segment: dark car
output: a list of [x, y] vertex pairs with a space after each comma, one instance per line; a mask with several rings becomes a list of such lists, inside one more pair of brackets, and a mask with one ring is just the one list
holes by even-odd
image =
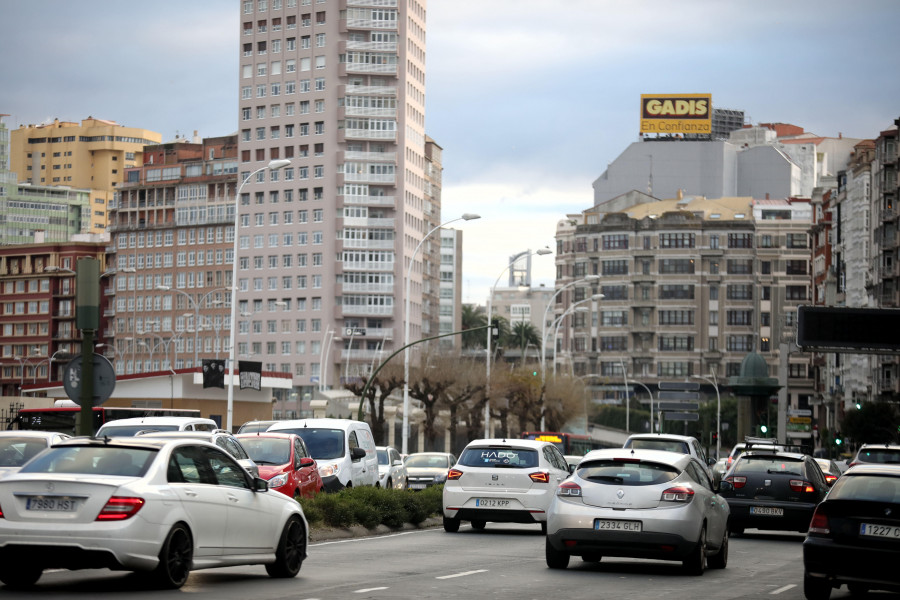
[[816, 506], [827, 494], [829, 487], [821, 469], [812, 457], [804, 454], [769, 450], [771, 451], [748, 451], [741, 454], [722, 481], [720, 494], [728, 501], [731, 513], [729, 528], [732, 533], [739, 534], [746, 528], [806, 532]]
[[849, 464], [850, 467], [861, 464], [885, 464], [900, 465], [900, 446], [896, 445], [882, 444], [863, 444], [860, 448], [855, 458]]
[[900, 467], [881, 465], [861, 465], [850, 468], [839, 478], [826, 498], [816, 509], [803, 545], [804, 575], [804, 594], [808, 600], [827, 600], [833, 588], [846, 584], [852, 593], [864, 593], [872, 588], [900, 592], [900, 580], [896, 570], [900, 560]]

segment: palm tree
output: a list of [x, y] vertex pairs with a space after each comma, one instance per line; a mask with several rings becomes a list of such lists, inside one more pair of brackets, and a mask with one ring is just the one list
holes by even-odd
[[509, 341], [510, 346], [518, 348], [522, 350], [523, 357], [528, 346], [532, 344], [539, 348], [539, 335], [532, 323], [524, 321], [520, 321], [513, 325]]
[[473, 304], [463, 304], [461, 313], [462, 329], [465, 331], [462, 336], [462, 344], [463, 348], [483, 348], [486, 343], [486, 335], [483, 329], [479, 329], [474, 331], [466, 331], [465, 330], [473, 329], [487, 325], [488, 321], [483, 309]]

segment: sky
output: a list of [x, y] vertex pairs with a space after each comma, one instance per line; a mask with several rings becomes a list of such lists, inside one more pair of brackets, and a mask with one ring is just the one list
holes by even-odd
[[[482, 218], [450, 225], [463, 230], [463, 301], [484, 304], [494, 283], [504, 287], [509, 256], [554, 245], [556, 222], [593, 205], [592, 183], [629, 145], [638, 140], [640, 94], [710, 93], [715, 107], [743, 110], [749, 123], [785, 122], [826, 137], [874, 138], [900, 116], [900, 3], [895, 0], [677, 0], [427, 0], [426, 131], [443, 149], [442, 216], [445, 222], [469, 212]], [[124, 2], [120, 0], [0, 0], [0, 22], [6, 24], [0, 42], [0, 110], [9, 129], [54, 119], [77, 121], [92, 116], [162, 133], [164, 141], [196, 132], [204, 138], [236, 133], [238, 125], [239, 0]], [[533, 257], [533, 285], [554, 286], [553, 255]]]

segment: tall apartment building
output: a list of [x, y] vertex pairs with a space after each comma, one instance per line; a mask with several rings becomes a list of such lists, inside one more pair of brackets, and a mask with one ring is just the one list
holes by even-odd
[[[236, 135], [203, 139], [200, 143], [181, 141], [144, 147], [143, 165], [127, 169], [111, 211], [109, 251], [117, 269], [115, 303], [113, 307], [118, 374], [128, 374], [197, 367], [202, 358], [225, 358], [229, 342], [234, 218], [238, 168]], [[276, 305], [265, 305], [251, 303], [238, 321], [238, 332], [274, 327]], [[238, 353], [243, 357], [249, 354], [246, 337], [239, 337]]]
[[89, 229], [81, 233], [103, 233], [107, 226], [109, 205], [113, 200], [116, 188], [123, 180], [125, 169], [141, 165], [143, 145], [161, 142], [161, 134], [144, 129], [123, 126], [111, 121], [89, 117], [78, 123], [55, 120], [51, 123], [23, 126], [11, 131], [10, 170], [17, 174], [20, 182], [38, 186], [63, 186], [90, 191]]
[[427, 279], [422, 252], [414, 253], [431, 223], [440, 222], [427, 195], [425, 116], [425, 4], [416, 0], [240, 0], [239, 142], [240, 182], [273, 159], [289, 159], [292, 164], [280, 170], [264, 170], [248, 182], [240, 198], [238, 309], [245, 313], [256, 303], [282, 302], [287, 329], [249, 334], [252, 345], [259, 344], [265, 368], [292, 373], [298, 396], [338, 384], [343, 372], [354, 378], [368, 371], [380, 350], [389, 351], [403, 339], [404, 286], [407, 268], [410, 274], [410, 335], [413, 340], [422, 338]]
[[[808, 302], [810, 290], [808, 229], [810, 225], [809, 201], [682, 197], [669, 200], [641, 198], [629, 205], [618, 204], [615, 212], [596, 207], [559, 223], [557, 231], [557, 288], [594, 274], [601, 278], [587, 287], [574, 286], [558, 295], [553, 318], [559, 317], [574, 304], [598, 292], [605, 296], [584, 313], [572, 313], [563, 321], [557, 344], [559, 367], [578, 376], [597, 375], [614, 383], [621, 381], [623, 366], [629, 377], [652, 388], [664, 381], [715, 374], [720, 382], [740, 374], [741, 362], [751, 351], [762, 355], [769, 367], [769, 375], [785, 380], [793, 407], [808, 407], [813, 387], [808, 373], [809, 355], [797, 353], [786, 354], [782, 347], [795, 323], [797, 306]], [[595, 388], [596, 400], [619, 393]]]
[[[462, 260], [463, 232], [452, 228], [445, 228], [440, 231], [440, 246], [439, 321], [438, 334], [446, 334], [462, 330]], [[440, 340], [439, 347], [444, 351], [454, 349], [458, 351], [461, 347], [461, 342], [459, 336], [448, 336]]]
[[[427, 237], [422, 248], [423, 274], [422, 317], [422, 337], [431, 337], [438, 334], [440, 326], [440, 286], [442, 251], [442, 239], [436, 230], [435, 235]], [[424, 187], [425, 199], [425, 232], [438, 228], [441, 222], [442, 152], [442, 148], [431, 138], [426, 135], [425, 152], [425, 183]]]

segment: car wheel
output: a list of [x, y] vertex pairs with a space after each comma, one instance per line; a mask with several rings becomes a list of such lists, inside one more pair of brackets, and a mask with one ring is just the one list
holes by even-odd
[[589, 554], [582, 555], [582, 560], [585, 562], [599, 563], [602, 559], [602, 555], [594, 553]]
[[472, 520], [471, 523], [472, 528], [479, 531], [485, 529], [486, 523], [486, 521], [482, 520]]
[[267, 573], [272, 577], [279, 578], [293, 578], [299, 573], [303, 561], [306, 557], [306, 537], [303, 524], [300, 518], [294, 515], [286, 523], [282, 532], [276, 552], [276, 562], [265, 565]]
[[728, 558], [729, 535], [726, 529], [720, 549], [716, 554], [708, 557], [708, 567], [715, 569], [726, 569]]
[[807, 600], [829, 600], [832, 586], [830, 582], [824, 578], [811, 577], [806, 573], [804, 573], [804, 595]]
[[0, 582], [4, 583], [8, 588], [17, 589], [27, 588], [33, 586], [40, 578], [43, 571], [43, 567], [32, 565], [14, 565], [8, 564], [0, 567]]
[[706, 566], [707, 552], [706, 529], [704, 526], [700, 532], [699, 540], [694, 548], [683, 562], [683, 567], [686, 573], [692, 575], [699, 576], [704, 573]]
[[546, 535], [547, 533], [547, 523], [545, 522], [541, 522], [541, 531], [543, 535]]
[[170, 531], [165, 540], [159, 555], [159, 562], [152, 574], [153, 580], [162, 589], [177, 589], [183, 586], [187, 579], [192, 565], [192, 555], [193, 551], [191, 535], [186, 527], [181, 524], [176, 524]]
[[460, 527], [460, 523], [459, 519], [449, 518], [445, 516], [443, 518], [443, 527], [446, 532], [453, 533], [458, 532]]
[[545, 542], [545, 557], [548, 568], [553, 569], [566, 569], [568, 565], [570, 558], [569, 554], [555, 549], [550, 542], [548, 538]]
[[385, 487], [387, 489], [391, 489], [393, 488], [393, 484], [391, 479], [388, 479]]

